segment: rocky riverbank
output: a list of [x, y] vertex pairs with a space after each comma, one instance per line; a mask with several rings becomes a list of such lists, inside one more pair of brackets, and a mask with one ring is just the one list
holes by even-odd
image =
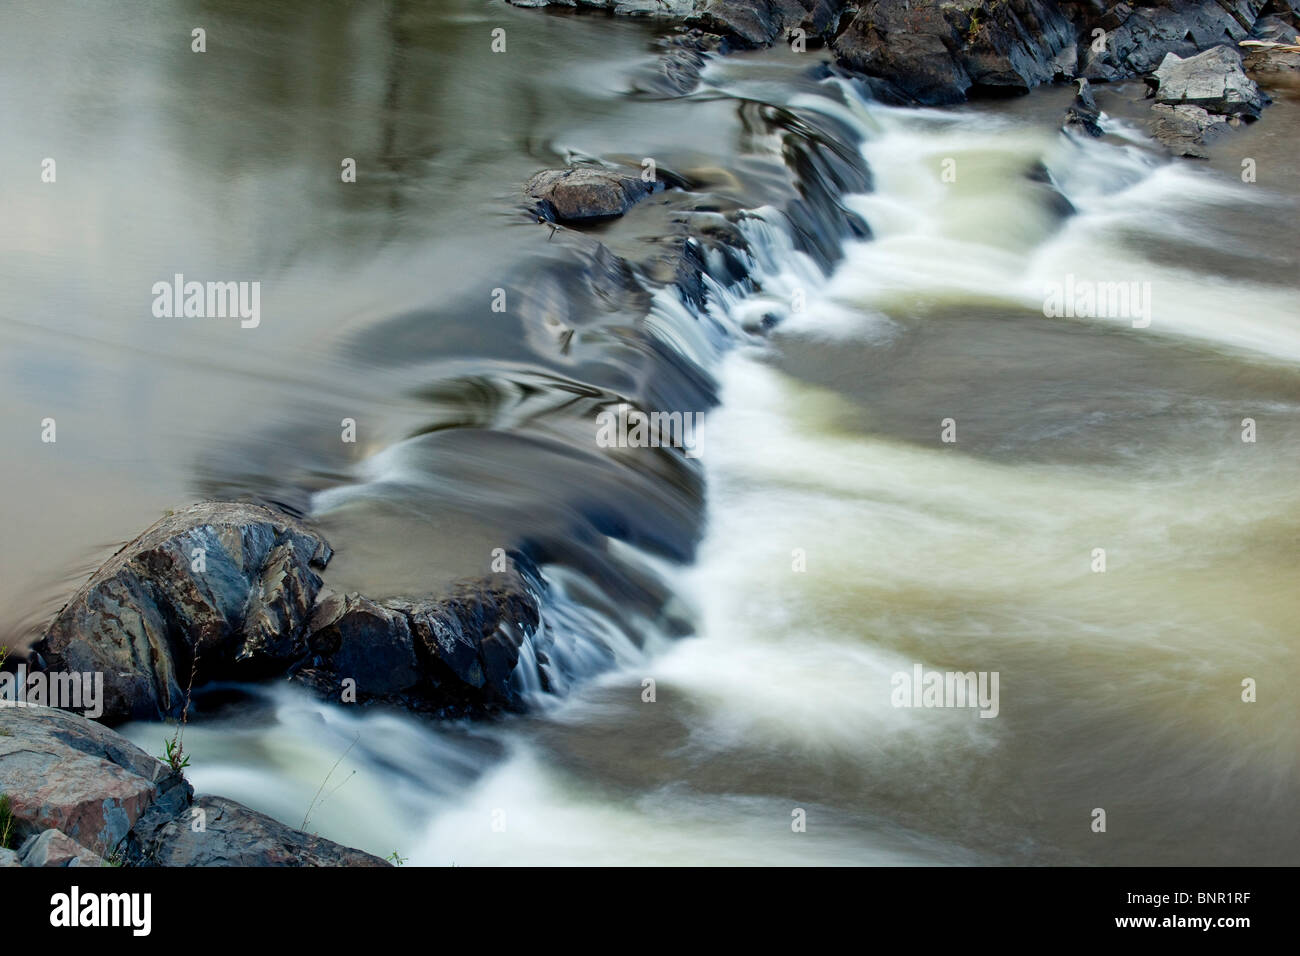
[[106, 727], [68, 712], [44, 707], [0, 706], [0, 847], [0, 866], [190, 866], [385, 866], [384, 860], [287, 826], [232, 800], [195, 794], [182, 775]]

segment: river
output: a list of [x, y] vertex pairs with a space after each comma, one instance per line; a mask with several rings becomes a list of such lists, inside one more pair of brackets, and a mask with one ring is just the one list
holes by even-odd
[[[1086, 142], [1059, 132], [1069, 89], [946, 110], [887, 108], [784, 48], [712, 62], [695, 94], [666, 97], [651, 85], [658, 25], [638, 20], [515, 9], [501, 2], [249, 3], [15, 3], [0, 29], [0, 289], [5, 507], [0, 566], [0, 639], [21, 648], [102, 560], [164, 512], [200, 498], [253, 494], [311, 514], [338, 550], [327, 584], [379, 596], [425, 594], [487, 569], [494, 548], [528, 548], [550, 586], [543, 614], [563, 679], [555, 694], [529, 687], [532, 713], [483, 723], [444, 722], [320, 702], [286, 684], [209, 691], [185, 734], [191, 782], [329, 838], [416, 864], [1278, 864], [1296, 859], [1300, 741], [1298, 642], [1300, 335], [1294, 236], [1300, 96], [1281, 86], [1261, 121], [1220, 140], [1207, 164], [1162, 159], [1139, 129], [1144, 106], [1131, 86], [1100, 90], [1109, 136]], [[690, 183], [606, 226], [557, 233], [522, 214], [518, 186], [539, 168], [591, 157], [640, 165], [647, 156]], [[689, 216], [740, 211], [750, 281], [727, 285], [715, 260], [703, 310], [664, 286], [648, 297], [611, 284], [589, 238], [633, 259]], [[612, 397], [705, 415], [699, 455], [609, 455], [594, 442], [593, 410]], [[151, 285], [174, 276], [261, 282], [261, 321], [153, 318]], [[895, 707], [893, 675], [916, 667], [1000, 675], [998, 711]], [[1063, 283], [1133, 283], [1139, 315], [1047, 316], [1044, 289]], [[822, 214], [793, 223], [780, 211], [811, 188], [869, 228], [856, 237]], [[134, 724], [125, 733], [161, 754], [163, 727]], [[356, 159], [357, 183], [340, 181], [342, 159]], [[40, 442], [44, 418], [57, 420], [57, 443]], [[207, 52], [190, 52], [193, 28], [206, 29]], [[57, 182], [40, 181], [43, 158], [57, 160]], [[342, 420], [356, 422], [357, 442], [339, 441]]]

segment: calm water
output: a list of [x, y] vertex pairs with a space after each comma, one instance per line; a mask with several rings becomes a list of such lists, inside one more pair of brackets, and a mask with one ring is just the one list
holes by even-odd
[[[104, 558], [163, 512], [200, 497], [255, 493], [313, 513], [339, 552], [327, 583], [377, 596], [431, 593], [458, 576], [487, 572], [492, 547], [527, 547], [542, 560], [550, 589], [545, 617], [574, 686], [531, 716], [482, 725], [442, 725], [317, 703], [276, 684], [209, 714], [186, 732], [193, 782], [336, 840], [421, 863], [1294, 863], [1300, 716], [1296, 694], [1300, 324], [1294, 239], [1300, 102], [1281, 89], [1263, 121], [1223, 141], [1210, 164], [1166, 164], [1144, 144], [1131, 89], [1102, 91], [1113, 134], [1102, 143], [1073, 143], [1056, 132], [1068, 91], [945, 112], [883, 109], [781, 50], [720, 63], [691, 98], [653, 95], [653, 24], [461, 3], [14, 4], [0, 14], [0, 336], [4, 490], [0, 640], [22, 645]], [[592, 234], [616, 253], [645, 260], [648, 238], [678, 235], [688, 212], [747, 210], [755, 289], [711, 287], [705, 316], [665, 292], [630, 295], [610, 281], [586, 234], [558, 233], [523, 216], [517, 186], [538, 168], [582, 157], [658, 165], [691, 181]], [[840, 198], [872, 231], [827, 265], [776, 210], [806, 186], [809, 128], [862, 155], [872, 177]], [[611, 455], [594, 446], [594, 409], [616, 397], [651, 408], [708, 411], [702, 457]], [[154, 319], [151, 286], [174, 275], [262, 282], [262, 321]], [[892, 707], [890, 676], [913, 667], [1000, 672], [1000, 715]], [[1044, 285], [1064, 279], [1149, 282], [1152, 323], [1043, 317]], [[128, 735], [158, 753], [162, 728], [134, 725]], [[747, 333], [766, 314], [783, 320], [769, 339]], [[208, 53], [189, 52], [192, 28], [207, 29]], [[358, 183], [339, 182], [342, 158], [357, 159]], [[492, 28], [507, 29], [507, 53], [489, 52]], [[39, 442], [44, 417], [57, 419], [58, 443]], [[1258, 183], [1241, 183], [1241, 158], [1256, 159]], [[1258, 702], [1240, 701], [1244, 677], [1258, 680]], [[351, 417], [359, 442], [341, 443], [339, 421]], [[57, 160], [57, 182], [39, 181], [43, 158]], [[942, 419], [955, 419], [957, 443], [939, 441]], [[1089, 830], [1096, 807], [1108, 811], [1106, 834]], [[1244, 417], [1257, 421], [1258, 441], [1240, 441]], [[494, 288], [505, 288], [510, 309], [491, 312]], [[793, 809], [807, 811], [807, 833], [791, 832]], [[1106, 548], [1106, 573], [1091, 571], [1093, 548]]]

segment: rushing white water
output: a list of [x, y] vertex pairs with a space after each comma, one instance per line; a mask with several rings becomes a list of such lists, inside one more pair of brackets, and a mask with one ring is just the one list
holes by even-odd
[[[193, 782], [298, 823], [327, 776], [307, 827], [344, 842], [430, 865], [516, 863], [852, 863], [1265, 861], [1294, 850], [1294, 838], [1274, 839], [1300, 772], [1296, 678], [1297, 407], [1290, 363], [1300, 359], [1295, 290], [1173, 265], [1142, 250], [1225, 246], [1230, 240], [1198, 226], [1225, 210], [1270, 200], [1199, 169], [1157, 162], [1135, 144], [1079, 142], [1011, 114], [884, 109], [849, 96], [848, 106], [805, 98], [797, 105], [847, 116], [863, 133], [876, 191], [848, 200], [874, 230], [824, 282], [770, 212], [746, 224], [763, 292], [743, 299], [713, 290], [735, 332], [772, 310], [785, 317], [774, 346], [753, 338], [717, 361], [723, 395], [701, 441], [708, 484], [708, 532], [690, 568], [656, 567], [694, 614], [697, 636], [674, 643], [655, 635], [639, 650], [620, 625], [583, 610], [557, 577], [548, 622], [578, 661], [601, 645], [588, 670], [603, 672], [535, 715], [481, 726], [435, 726], [379, 713], [356, 714], [277, 691], [274, 722], [243, 733], [220, 724], [188, 730]], [[943, 444], [928, 390], [962, 368], [907, 357], [915, 335], [1003, 335], [988, 347], [1048, 334], [1048, 349], [1023, 354], [1026, 364], [1093, 341], [1051, 337], [1110, 322], [1105, 342], [1151, 362], [1151, 388], [1108, 403], [1105, 355], [1087, 370], [1099, 409], [1055, 408], [1051, 391], [1014, 393], [1004, 443], [971, 441], [962, 423], [980, 409], [953, 398], [959, 442]], [[1000, 714], [894, 707], [891, 674], [924, 668], [1001, 673]], [[1044, 287], [1070, 272], [1082, 281], [1151, 283], [1152, 323], [1044, 317]], [[866, 357], [886, 348], [903, 367], [896, 405], [878, 405], [796, 371], [802, 353], [814, 367], [849, 349]], [[1213, 377], [1192, 407], [1179, 407], [1162, 389], [1154, 362], [1178, 359], [1189, 376], [1212, 367], [1237, 377], [1282, 375], [1276, 397], [1233, 400]], [[715, 361], [709, 341], [663, 302], [649, 321], [698, 361]], [[916, 402], [930, 418], [928, 442], [902, 432], [888, 411]], [[1250, 446], [1235, 439], [1240, 417], [1267, 421], [1272, 440]], [[1077, 212], [1062, 219], [1048, 185], [1025, 176], [1039, 162]], [[1119, 457], [1088, 429], [1116, 421], [1125, 444]], [[1110, 813], [1112, 838], [1088, 828], [1096, 807]], [[1260, 703], [1241, 703], [1241, 678], [1260, 680]], [[1095, 572], [1095, 548], [1106, 549], [1106, 573]], [[794, 290], [808, 293], [803, 310], [789, 308]], [[994, 361], [975, 343], [964, 358]], [[791, 830], [803, 810], [807, 832]]]

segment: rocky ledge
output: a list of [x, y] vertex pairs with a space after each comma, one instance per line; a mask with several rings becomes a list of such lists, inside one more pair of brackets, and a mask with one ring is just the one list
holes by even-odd
[[[287, 675], [321, 694], [350, 701], [390, 701], [411, 710], [448, 715], [520, 708], [521, 702], [512, 679], [522, 647], [538, 627], [540, 581], [518, 555], [509, 570], [483, 580], [464, 583], [450, 594], [407, 600], [375, 601], [360, 595], [336, 595], [325, 588], [321, 575], [334, 552], [321, 534], [300, 519], [260, 504], [207, 501], [161, 519], [107, 561], [61, 610], [29, 656], [32, 669], [60, 674], [103, 674], [102, 721], [179, 718], [193, 689], [215, 680], [251, 680]], [[538, 681], [548, 686], [544, 655], [537, 655]]]
[[1024, 92], [1047, 81], [1079, 78], [1105, 82], [1154, 74], [1169, 53], [1184, 59], [1222, 45], [1244, 44], [1254, 61], [1266, 69], [1295, 68], [1297, 13], [1292, 0], [1144, 0], [1130, 3], [1099, 0], [793, 0], [666, 0], [662, 3], [615, 0], [509, 0], [519, 6], [589, 7], [632, 16], [653, 16], [677, 22], [681, 33], [670, 41], [662, 65], [661, 90], [683, 92], [695, 84], [704, 55], [789, 43], [793, 49], [825, 48], [840, 69], [865, 79], [878, 97], [887, 101], [928, 105], [956, 103], [975, 95]]
[[197, 796], [182, 776], [108, 728], [71, 713], [43, 707], [0, 706], [0, 866], [160, 866], [387, 866], [386, 862], [374, 856], [289, 827], [236, 802], [219, 797]]

